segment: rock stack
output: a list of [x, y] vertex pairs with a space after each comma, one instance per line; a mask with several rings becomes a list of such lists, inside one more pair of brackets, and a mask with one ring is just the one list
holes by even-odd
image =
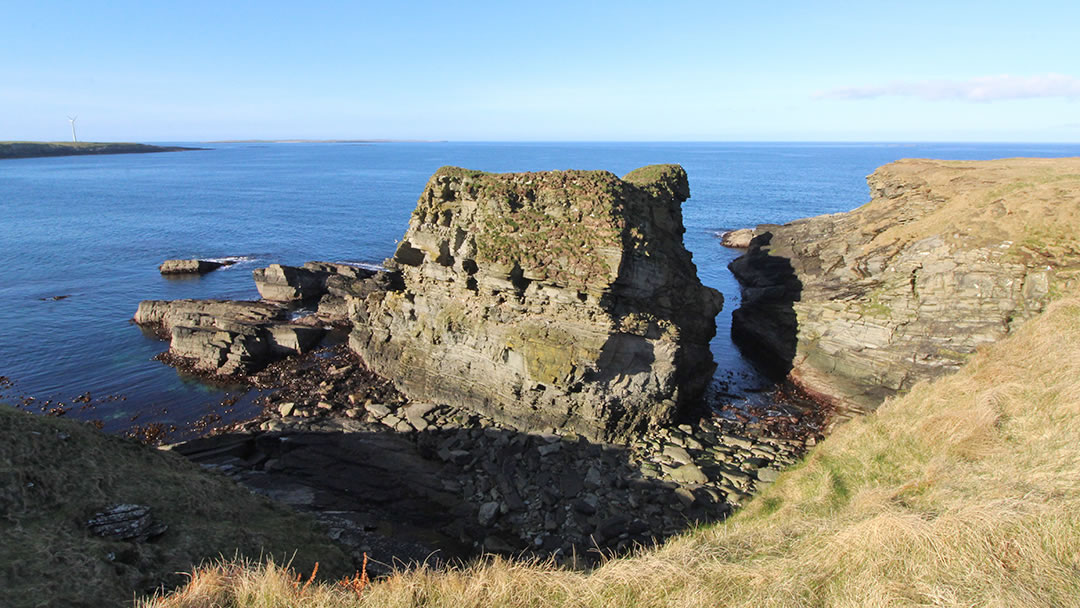
[[425, 187], [404, 237], [389, 265], [400, 271], [402, 283], [395, 289], [350, 298], [349, 311], [354, 328], [349, 343], [376, 372], [392, 380], [409, 398], [470, 408], [523, 431], [560, 429], [603, 440], [626, 438], [632, 431], [670, 421], [682, 405], [700, 396], [715, 366], [708, 348], [723, 297], [700, 283], [689, 252], [683, 247], [681, 203], [690, 195], [685, 171], [675, 164], [640, 168], [621, 179], [603, 170], [492, 174], [449, 167], [438, 170]]

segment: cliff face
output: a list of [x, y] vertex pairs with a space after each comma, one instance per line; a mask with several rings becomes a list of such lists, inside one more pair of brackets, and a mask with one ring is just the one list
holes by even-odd
[[493, 175], [449, 167], [440, 169], [428, 182], [391, 264], [401, 270], [403, 288], [350, 298], [351, 345], [377, 373], [391, 379], [408, 397], [467, 407], [524, 430], [569, 429], [592, 438], [615, 439], [641, 427], [668, 421], [682, 404], [702, 393], [715, 366], [708, 348], [723, 297], [700, 283], [690, 255], [683, 246], [681, 204], [690, 195], [686, 175], [681, 166], [659, 165], [636, 170], [621, 179], [607, 172], [574, 171]]
[[868, 177], [872, 201], [852, 212], [805, 219], [781, 226], [760, 226], [748, 252], [730, 265], [743, 287], [743, 306], [734, 312], [733, 336], [742, 349], [823, 399], [856, 410], [874, 409], [882, 400], [916, 383], [959, 368], [980, 344], [996, 341], [1042, 310], [1052, 291], [1070, 287], [1080, 251], [1080, 159], [1013, 159], [997, 161], [963, 162], [904, 160], [882, 167]]

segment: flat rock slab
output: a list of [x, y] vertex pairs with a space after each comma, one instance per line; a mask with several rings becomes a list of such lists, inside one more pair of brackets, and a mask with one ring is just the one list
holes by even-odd
[[162, 275], [179, 275], [204, 274], [225, 266], [229, 266], [235, 263], [234, 261], [218, 261], [195, 259], [171, 259], [163, 262], [158, 268]]

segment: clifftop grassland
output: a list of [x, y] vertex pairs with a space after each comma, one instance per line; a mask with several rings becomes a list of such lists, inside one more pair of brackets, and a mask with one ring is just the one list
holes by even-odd
[[358, 593], [334, 584], [294, 588], [295, 576], [276, 566], [226, 565], [199, 570], [187, 586], [172, 596], [142, 604], [159, 608], [191, 608], [207, 606], [442, 606], [809, 606], [1080, 606], [1080, 298], [1063, 299], [1006, 339], [983, 349], [956, 374], [915, 386], [911, 392], [845, 424], [743, 510], [722, 524], [693, 531], [661, 548], [607, 563], [589, 574], [497, 560], [447, 572], [421, 570], [399, 573]]
[[145, 144], [113, 142], [106, 143], [94, 142], [33, 142], [9, 141], [0, 143], [0, 159], [85, 155], [143, 153], [169, 152], [178, 151], [197, 150], [200, 148], [169, 146], [165, 147]]
[[872, 201], [850, 212], [801, 219], [784, 225], [759, 225], [746, 254], [729, 265], [742, 285], [742, 305], [733, 315], [732, 335], [741, 348], [821, 400], [845, 410], [868, 412], [888, 397], [908, 391], [917, 382], [954, 372], [982, 345], [998, 341], [1041, 312], [1052, 297], [1075, 292], [1080, 260], [1080, 158], [1041, 159], [1018, 158], [984, 161], [901, 160], [881, 167], [867, 178]]

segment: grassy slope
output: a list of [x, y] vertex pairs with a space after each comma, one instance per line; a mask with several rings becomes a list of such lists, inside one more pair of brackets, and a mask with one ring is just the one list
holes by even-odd
[[[86, 425], [60, 419], [35, 416], [0, 405], [0, 606], [106, 606], [130, 604], [133, 592], [151, 590], [163, 584], [176, 585], [187, 579], [181, 574], [200, 562], [241, 553], [257, 556], [262, 552], [287, 558], [299, 547], [295, 564], [308, 568], [317, 559], [342, 574], [347, 559], [323, 535], [313, 532], [310, 522], [245, 490], [220, 475], [207, 473], [184, 458], [103, 434]], [[81, 524], [92, 514], [110, 504], [127, 502], [150, 505], [155, 517], [170, 526], [163, 536], [151, 543], [135, 544], [92, 537]]]
[[906, 159], [881, 167], [878, 172], [891, 176], [892, 180], [923, 185], [918, 189], [943, 202], [928, 205], [934, 209], [912, 221], [897, 221], [916, 196], [912, 193], [903, 206], [890, 199], [877, 199], [853, 211], [852, 215], [860, 217], [865, 230], [876, 235], [863, 249], [872, 251], [920, 240], [929, 235], [941, 235], [965, 248], [988, 246], [998, 247], [1004, 242], [1015, 239], [1011, 252], [1027, 262], [1073, 265], [1080, 254], [1080, 158], [1016, 158], [987, 161], [949, 161], [922, 159]]
[[252, 567], [230, 564], [202, 570], [180, 594], [151, 604], [160, 608], [189, 608], [209, 606], [557, 606], [882, 606], [905, 605], [982, 606], [1080, 606], [1080, 298], [1058, 302], [1007, 339], [979, 353], [961, 372], [931, 384], [919, 384], [906, 396], [886, 403], [874, 414], [847, 423], [727, 523], [689, 533], [659, 549], [608, 563], [589, 575], [499, 561], [450, 572], [418, 571], [402, 573], [367, 589], [361, 596], [329, 585], [295, 590], [287, 573], [274, 566]]

